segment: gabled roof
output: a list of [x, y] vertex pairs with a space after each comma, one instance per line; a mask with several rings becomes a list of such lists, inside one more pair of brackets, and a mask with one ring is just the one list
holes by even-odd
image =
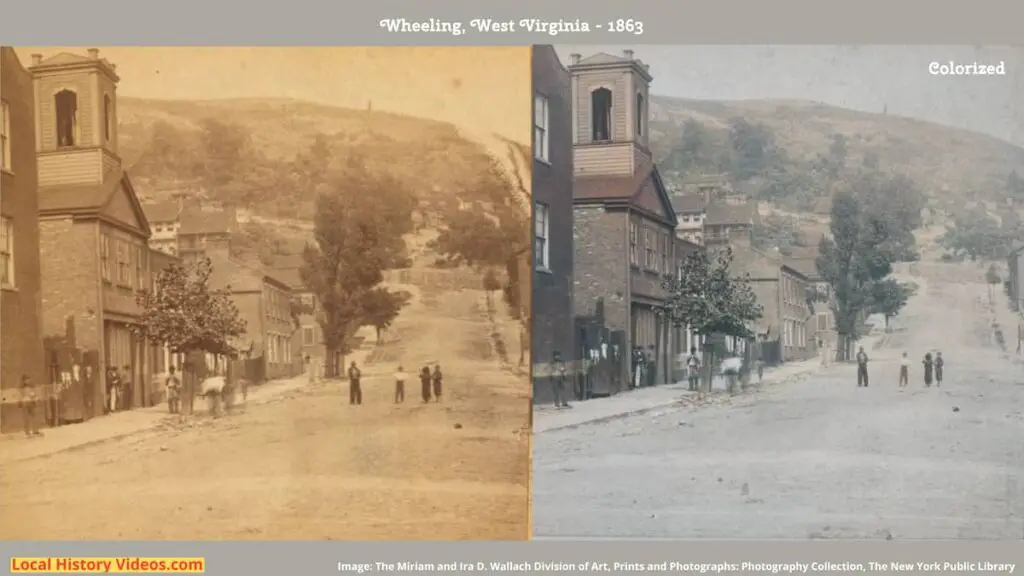
[[624, 57], [617, 56], [602, 52], [600, 52], [582, 59], [576, 65], [595, 65], [610, 64], [627, 63], [631, 61]]
[[126, 190], [128, 198], [143, 233], [148, 237], [151, 233], [148, 220], [132, 184], [124, 170], [119, 170], [103, 183], [45, 186], [39, 188], [39, 216], [98, 216], [111, 202], [122, 187]]
[[753, 205], [749, 204], [738, 205], [718, 203], [711, 203], [707, 208], [706, 224], [712, 226], [721, 225], [744, 224], [752, 224], [754, 216], [753, 213], [754, 209]]
[[568, 68], [570, 72], [591, 69], [599, 69], [628, 67], [645, 79], [648, 83], [654, 79], [650, 74], [648, 65], [637, 59], [624, 56], [616, 56], [602, 52], [584, 58], [575, 63], [571, 64]]
[[116, 73], [116, 66], [104, 58], [93, 58], [66, 52], [62, 52], [48, 58], [44, 59], [39, 63], [32, 65], [29, 69], [34, 72], [43, 72], [49, 70], [58, 70], [66, 68], [72, 68], [97, 67], [101, 69], [116, 82], [119, 78]]
[[704, 198], [699, 195], [675, 195], [671, 197], [671, 205], [676, 214], [704, 212], [706, 208]]
[[180, 209], [178, 203], [174, 202], [161, 202], [159, 203], [149, 203], [141, 205], [146, 216], [150, 223], [160, 222], [171, 222], [178, 219]]
[[674, 227], [677, 223], [674, 210], [655, 162], [648, 162], [632, 175], [610, 176], [586, 176], [576, 178], [574, 182], [574, 204], [626, 204], [638, 209], [642, 209], [636, 202], [644, 188], [644, 184], [649, 179], [653, 180], [664, 212], [669, 216], [664, 219]]
[[226, 210], [205, 211], [200, 208], [189, 208], [180, 213], [181, 225], [177, 234], [184, 235], [229, 234], [234, 230], [237, 224], [234, 213]]

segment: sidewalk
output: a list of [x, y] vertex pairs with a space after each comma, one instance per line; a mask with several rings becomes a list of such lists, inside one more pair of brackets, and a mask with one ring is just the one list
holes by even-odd
[[[686, 383], [676, 383], [624, 392], [617, 395], [574, 403], [571, 409], [557, 409], [549, 405], [534, 407], [533, 428], [535, 434], [577, 427], [649, 412], [670, 406], [691, 394]], [[819, 357], [806, 360], [787, 363], [774, 368], [766, 368], [762, 382], [753, 382], [755, 387], [774, 384], [818, 371], [821, 367]], [[859, 344], [868, 349], [873, 349], [878, 337], [862, 338]], [[715, 377], [712, 388], [716, 392], [725, 390], [724, 377]]]
[[[176, 420], [177, 416], [169, 414], [165, 404], [126, 411], [98, 417], [83, 423], [42, 429], [44, 437], [30, 439], [19, 433], [11, 433], [0, 436], [0, 464], [48, 456], [61, 452], [119, 439], [149, 431]], [[308, 376], [304, 374], [292, 378], [272, 381], [249, 388], [246, 401], [238, 400], [238, 406], [259, 405], [308, 386]], [[197, 398], [196, 407], [202, 413], [203, 403], [201, 398]]]

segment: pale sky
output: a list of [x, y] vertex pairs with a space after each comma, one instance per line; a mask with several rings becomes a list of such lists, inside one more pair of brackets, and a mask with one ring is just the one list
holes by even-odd
[[[482, 135], [493, 133], [524, 143], [530, 143], [531, 88], [530, 51], [528, 47], [285, 47], [281, 48], [193, 47], [99, 47], [100, 55], [118, 66], [120, 96], [162, 99], [209, 99], [282, 97], [363, 110], [371, 99], [374, 109], [449, 122], [467, 132]], [[27, 47], [15, 49], [24, 66], [31, 65], [31, 53], [42, 53], [46, 58], [63, 51], [85, 56], [87, 47]]]
[[[1024, 47], [972, 46], [674, 46], [580, 46], [560, 45], [555, 48], [566, 65], [572, 52], [587, 56], [599, 52], [621, 55], [623, 49], [633, 49], [636, 57], [647, 63], [654, 78], [651, 88], [653, 94], [695, 99], [735, 100], [752, 99], [803, 99], [857, 110], [880, 113], [887, 107], [889, 114], [907, 116], [991, 135], [1024, 147]], [[927, 70], [931, 62], [1006, 63], [1006, 76], [974, 77], [934, 76]]]

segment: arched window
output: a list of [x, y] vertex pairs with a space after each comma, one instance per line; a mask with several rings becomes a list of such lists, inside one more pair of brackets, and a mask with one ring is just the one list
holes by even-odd
[[636, 98], [636, 136], [640, 138], [643, 134], [644, 120], [645, 109], [644, 111], [644, 98], [641, 93], [637, 93]]
[[600, 88], [593, 91], [591, 96], [592, 118], [592, 140], [598, 142], [612, 140], [611, 130], [612, 118], [612, 95], [611, 91], [605, 88]]
[[76, 145], [77, 127], [77, 94], [70, 90], [62, 90], [55, 95], [55, 104], [57, 128], [57, 143], [58, 147], [72, 147]]
[[112, 100], [109, 94], [104, 94], [104, 129], [105, 141], [111, 141], [113, 115], [112, 106]]

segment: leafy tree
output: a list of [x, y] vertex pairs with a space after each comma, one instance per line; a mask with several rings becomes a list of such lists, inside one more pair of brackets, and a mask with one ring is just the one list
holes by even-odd
[[[230, 297], [230, 287], [214, 290], [210, 285], [210, 277], [214, 267], [208, 258], [203, 258], [188, 267], [176, 263], [157, 273], [155, 291], [141, 291], [136, 298], [143, 311], [138, 332], [154, 344], [166, 344], [173, 353], [189, 354], [199, 352], [231, 356], [237, 351], [236, 340], [246, 333], [246, 325]], [[195, 388], [193, 378], [185, 378], [184, 395], [185, 415], [192, 413]]]
[[382, 332], [390, 327], [401, 311], [411, 298], [411, 293], [404, 291], [391, 292], [379, 286], [367, 293], [362, 301], [366, 311], [365, 322], [376, 329], [376, 340], [378, 344], [382, 343]]
[[493, 268], [487, 268], [482, 278], [482, 288], [486, 294], [488, 309], [493, 309], [492, 293], [503, 289], [503, 286], [498, 276]]
[[859, 321], [872, 301], [874, 283], [890, 275], [894, 255], [886, 226], [877, 222], [863, 207], [858, 197], [849, 191], [838, 191], [833, 199], [830, 227], [831, 237], [821, 238], [816, 265], [822, 278], [830, 285], [833, 295], [832, 308], [839, 340], [837, 352], [841, 361], [848, 358], [852, 343], [859, 338]]
[[251, 138], [247, 130], [240, 125], [224, 122], [215, 118], [206, 118], [201, 121], [200, 147], [201, 159], [198, 168], [204, 183], [211, 187], [223, 186], [232, 183], [238, 174], [243, 173], [241, 169], [246, 156], [250, 152]]
[[917, 286], [912, 283], [901, 283], [890, 276], [874, 283], [872, 287], [872, 299], [874, 310], [884, 315], [886, 330], [888, 331], [891, 318], [897, 316], [916, 292]]
[[1007, 178], [1006, 188], [1009, 195], [1014, 196], [1024, 196], [1024, 179], [1018, 174], [1016, 170], [1012, 170]]
[[[383, 272], [395, 262], [400, 245], [404, 247], [403, 235], [412, 229], [410, 193], [389, 175], [370, 172], [360, 157], [352, 156], [343, 172], [330, 177], [328, 190], [318, 193], [314, 222], [314, 243], [305, 247], [300, 275], [304, 283], [315, 294], [318, 304], [315, 316], [323, 332], [328, 361], [328, 375], [337, 375], [337, 356], [351, 352], [353, 338], [360, 327], [380, 323], [382, 318], [395, 313], [394, 302], [382, 295]], [[384, 303], [385, 309], [374, 308]]]
[[[695, 251], [682, 261], [680, 275], [668, 277], [663, 284], [668, 296], [661, 313], [677, 327], [689, 326], [693, 332], [705, 336], [704, 341], [711, 342], [711, 336], [717, 335], [748, 339], [755, 335], [752, 326], [762, 317], [763, 311], [750, 284], [749, 276], [736, 277], [731, 269], [733, 258], [731, 248], [711, 254], [704, 250]], [[714, 359], [713, 346], [704, 346], [705, 366], [712, 366]]]
[[946, 232], [940, 237], [939, 242], [954, 258], [966, 257], [974, 261], [981, 259], [997, 259], [1005, 256], [1011, 237], [1007, 232], [1001, 229], [999, 224], [982, 209], [977, 209], [955, 216], [953, 226], [947, 226]]
[[167, 121], [159, 120], [153, 124], [147, 144], [137, 161], [132, 167], [133, 172], [140, 172], [153, 177], [176, 178], [195, 171], [198, 159], [195, 153], [193, 144], [183, 132]]
[[529, 171], [532, 161], [529, 149], [513, 143], [507, 143], [507, 165], [494, 155], [488, 154], [485, 160], [486, 166], [465, 188], [455, 195], [462, 203], [442, 212], [439, 235], [429, 246], [440, 254], [440, 265], [466, 265], [478, 271], [493, 267], [504, 268], [506, 281], [503, 291], [504, 298], [512, 315], [518, 320], [520, 327], [520, 365], [524, 364], [529, 340], [530, 311], [529, 298], [530, 277], [521, 277], [529, 261], [533, 239], [530, 219], [532, 200], [528, 183], [530, 179]]
[[763, 172], [772, 164], [772, 156], [774, 152], [774, 135], [765, 125], [758, 123], [751, 123], [741, 117], [735, 117], [730, 122], [729, 142], [732, 153], [732, 170], [734, 177], [738, 180], [746, 180]]

